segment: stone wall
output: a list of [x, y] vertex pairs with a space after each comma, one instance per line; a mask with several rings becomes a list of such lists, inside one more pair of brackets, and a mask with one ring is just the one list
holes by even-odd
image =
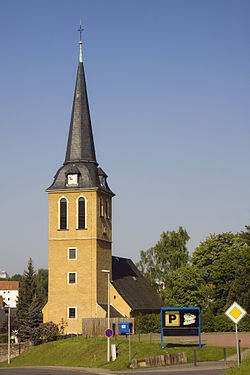
[[156, 356], [152, 357], [148, 357], [142, 360], [133, 359], [130, 367], [132, 368], [145, 367], [163, 366], [170, 365], [187, 363], [187, 356], [185, 352], [181, 352], [183, 353], [174, 353]]

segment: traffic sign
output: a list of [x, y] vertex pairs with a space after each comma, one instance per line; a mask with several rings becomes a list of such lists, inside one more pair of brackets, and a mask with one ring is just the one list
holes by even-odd
[[224, 313], [236, 324], [246, 315], [246, 311], [239, 305], [235, 302], [228, 308], [228, 310]]
[[113, 330], [111, 329], [106, 329], [105, 332], [105, 336], [108, 337], [108, 338], [113, 336]]

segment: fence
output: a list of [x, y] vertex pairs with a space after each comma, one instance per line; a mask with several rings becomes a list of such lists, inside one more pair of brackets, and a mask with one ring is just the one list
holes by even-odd
[[[10, 358], [13, 358], [17, 356], [27, 349], [31, 346], [31, 343], [29, 342], [23, 342], [25, 343], [11, 344], [10, 349]], [[8, 344], [0, 344], [0, 362], [4, 361], [8, 359]]]
[[[103, 337], [104, 333], [108, 326], [108, 319], [106, 318], [84, 318], [86, 319], [82, 319], [82, 335], [85, 337]], [[110, 318], [110, 328], [112, 328], [116, 336], [119, 332], [118, 331], [118, 323], [127, 322], [132, 323], [132, 333], [134, 333], [134, 318]]]

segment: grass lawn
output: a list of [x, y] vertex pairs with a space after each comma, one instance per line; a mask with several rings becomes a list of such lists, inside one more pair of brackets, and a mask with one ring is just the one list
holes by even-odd
[[226, 370], [225, 375], [249, 375], [250, 373], [250, 356], [241, 362], [239, 369], [237, 363], [235, 366], [231, 367], [230, 368]]
[[[60, 340], [33, 347], [24, 352], [18, 357], [11, 360], [10, 367], [25, 366], [61, 366], [84, 367], [107, 368], [113, 370], [121, 370], [129, 367], [129, 361], [128, 357], [129, 353], [128, 338], [111, 339], [111, 343], [116, 344], [117, 348], [117, 358], [115, 362], [106, 363], [107, 349], [106, 340], [101, 338], [91, 338], [77, 337], [75, 338]], [[159, 343], [154, 343], [138, 342], [138, 340], [131, 340], [131, 358], [142, 359], [146, 357], [170, 353], [187, 352], [188, 362], [193, 362], [194, 349], [196, 349], [197, 361], [215, 361], [223, 358], [223, 348], [203, 346], [201, 351], [197, 345], [168, 344], [162, 351]], [[235, 354], [235, 348], [227, 347], [227, 356]], [[0, 367], [7, 367], [7, 361], [0, 363]]]

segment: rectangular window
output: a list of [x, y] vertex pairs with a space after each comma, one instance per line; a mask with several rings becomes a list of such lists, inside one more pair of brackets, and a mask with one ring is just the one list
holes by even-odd
[[76, 307], [68, 307], [68, 318], [73, 319], [77, 318], [76, 317]]
[[76, 259], [77, 257], [77, 249], [75, 248], [69, 248], [68, 251], [68, 259]]
[[75, 284], [76, 282], [76, 272], [69, 272], [68, 275], [68, 283], [71, 284]]

